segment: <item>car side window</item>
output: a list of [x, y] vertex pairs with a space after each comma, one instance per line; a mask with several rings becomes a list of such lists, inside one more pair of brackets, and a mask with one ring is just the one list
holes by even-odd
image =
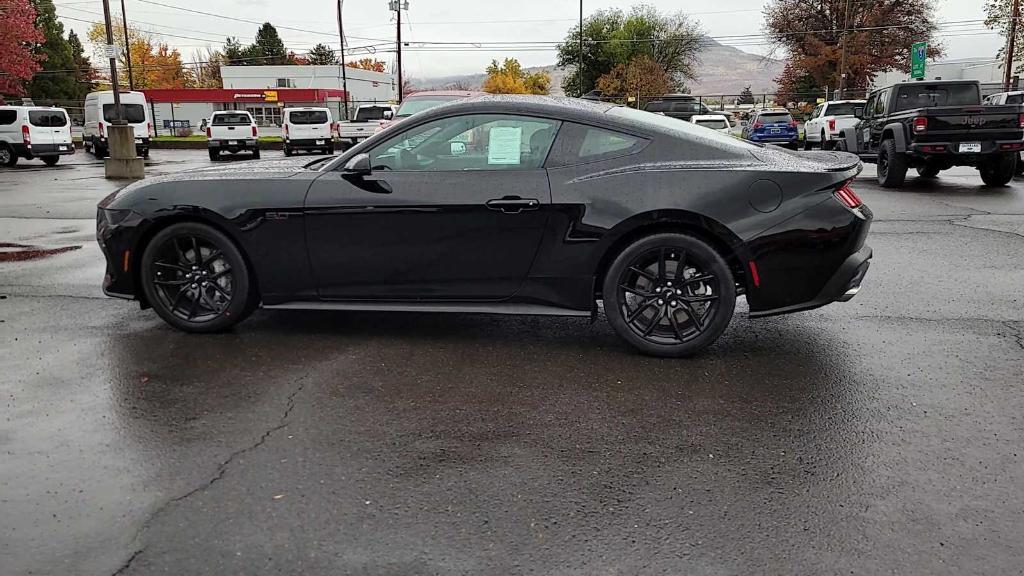
[[643, 149], [650, 142], [644, 138], [604, 128], [579, 124], [567, 121], [560, 131], [547, 164], [548, 167], [567, 166], [627, 156]]
[[865, 118], [869, 118], [873, 116], [873, 112], [876, 99], [878, 93], [874, 94], [871, 94], [865, 104], [864, 109], [863, 115]]
[[820, 117], [824, 108], [824, 107], [823, 103], [822, 105], [818, 105], [814, 110], [812, 114], [812, 118], [816, 118]]
[[561, 122], [549, 119], [523, 116], [494, 114], [458, 116], [436, 120], [408, 129], [379, 145], [369, 152], [372, 170], [418, 171], [521, 170], [538, 169], [542, 167], [550, 151]]
[[10, 125], [15, 123], [17, 119], [17, 110], [0, 110], [0, 125]]
[[889, 91], [886, 89], [876, 94], [875, 99], [873, 116], [884, 116], [887, 111], [888, 97]]

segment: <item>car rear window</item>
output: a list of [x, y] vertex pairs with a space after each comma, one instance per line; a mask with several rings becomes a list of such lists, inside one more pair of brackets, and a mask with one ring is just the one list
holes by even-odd
[[328, 112], [320, 110], [322, 111], [291, 111], [289, 114], [289, 123], [299, 125], [324, 124], [330, 123], [329, 122]]
[[0, 110], [0, 125], [9, 125], [14, 123], [17, 119], [17, 112], [14, 110]]
[[[140, 104], [121, 104], [125, 118], [128, 123], [135, 124], [146, 122], [145, 107]], [[111, 123], [116, 121], [116, 109], [114, 104], [103, 104], [103, 110], [104, 120]]]
[[1009, 95], [1006, 99], [1006, 104], [1024, 104], [1024, 94], [1018, 94], [1014, 95]]
[[67, 125], [67, 119], [64, 113], [55, 111], [45, 110], [29, 110], [29, 121], [33, 126], [44, 127], [62, 127]]
[[790, 123], [793, 119], [789, 113], [766, 113], [758, 115], [758, 120], [766, 124]]
[[212, 125], [220, 126], [223, 125], [250, 125], [252, 121], [249, 115], [244, 113], [229, 113], [225, 114], [217, 114], [213, 116]]
[[864, 107], [864, 103], [856, 103], [850, 102], [848, 103], [841, 103], [829, 104], [826, 111], [826, 115], [833, 116], [853, 116], [855, 107]]
[[699, 120], [694, 123], [696, 124], [705, 127], [716, 129], [725, 129], [729, 127], [726, 121], [722, 119], [716, 119], [714, 120]]
[[375, 121], [383, 119], [384, 115], [384, 112], [391, 109], [387, 107], [373, 106], [375, 107], [361, 107], [357, 110], [354, 121], [359, 122]]
[[896, 103], [896, 111], [904, 111], [918, 108], [942, 106], [967, 106], [979, 104], [980, 100], [979, 86], [973, 84], [916, 84], [900, 86], [897, 92]]

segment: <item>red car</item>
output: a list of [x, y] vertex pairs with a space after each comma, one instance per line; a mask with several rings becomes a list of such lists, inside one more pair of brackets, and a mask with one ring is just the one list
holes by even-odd
[[485, 94], [483, 92], [471, 91], [423, 91], [406, 96], [393, 118], [385, 118], [381, 120], [376, 131], [378, 132], [418, 112], [422, 112], [449, 102]]

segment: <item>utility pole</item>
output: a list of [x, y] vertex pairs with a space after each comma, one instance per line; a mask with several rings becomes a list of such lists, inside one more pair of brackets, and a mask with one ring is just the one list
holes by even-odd
[[404, 98], [403, 89], [402, 64], [401, 16], [401, 10], [408, 10], [409, 4], [408, 0], [390, 0], [390, 9], [396, 12], [397, 16], [397, 51], [396, 64], [398, 80], [398, 100], [400, 104]]
[[580, 51], [579, 56], [579, 70], [580, 96], [582, 97], [585, 92], [584, 88], [585, 84], [584, 79], [584, 11], [583, 0], [580, 0], [579, 21], [579, 47]]
[[1009, 29], [1008, 40], [1006, 51], [1006, 57], [1004, 67], [1004, 91], [1010, 91], [1015, 48], [1015, 39], [1018, 21], [1020, 14], [1020, 0], [1014, 0], [1012, 5], [1011, 20]]
[[846, 43], [847, 31], [849, 27], [849, 20], [850, 0], [846, 0], [841, 45], [841, 49], [840, 74], [838, 90], [838, 99], [843, 100], [846, 83], [846, 72], [845, 68], [846, 62]]
[[110, 72], [110, 77], [114, 100], [116, 119], [115, 124], [124, 124], [124, 117], [119, 95], [119, 90], [116, 63], [116, 49], [114, 49], [114, 45], [109, 4], [109, 0], [103, 0], [103, 7], [104, 13], [106, 38], [107, 44], [106, 49], [109, 60]]
[[121, 0], [121, 5], [123, 25], [123, 29], [125, 48], [125, 53], [129, 85], [129, 90], [134, 91], [134, 84], [132, 64], [130, 50], [129, 36], [128, 27], [125, 9], [125, 4], [124, 0]]
[[345, 38], [343, 28], [343, 23], [342, 12], [344, 0], [338, 0], [337, 5], [337, 17], [340, 41], [340, 54], [342, 81], [342, 87], [344, 94], [343, 98], [344, 108], [344, 117], [346, 121], [349, 120], [349, 96], [347, 88], [347, 76], [345, 50]]

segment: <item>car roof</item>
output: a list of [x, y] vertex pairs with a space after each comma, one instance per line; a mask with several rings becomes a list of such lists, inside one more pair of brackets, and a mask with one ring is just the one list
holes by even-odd
[[487, 94], [479, 96], [452, 101], [413, 115], [413, 118], [422, 119], [420, 123], [436, 118], [448, 116], [455, 112], [463, 114], [496, 114], [533, 115], [555, 119], [591, 123], [613, 124], [629, 131], [630, 126], [626, 124], [620, 119], [607, 116], [605, 112], [621, 106], [616, 104], [570, 97], [530, 95], [500, 95]]
[[762, 109], [756, 110], [757, 114], [780, 114], [784, 113], [786, 114], [790, 114], [790, 111], [788, 109], [780, 108], [765, 108], [767, 109]]
[[691, 117], [691, 122], [695, 122], [701, 120], [715, 120], [724, 119], [728, 121], [727, 115], [723, 114], [705, 114], [703, 115], [695, 115]]
[[834, 104], [855, 103], [865, 103], [867, 100], [834, 100], [823, 103], [827, 105], [830, 104]]
[[422, 91], [416, 92], [406, 95], [406, 99], [411, 98], [425, 96], [452, 96], [471, 97], [485, 94], [484, 92], [476, 91], [441, 90], [439, 91]]
[[66, 112], [64, 108], [55, 106], [35, 105], [0, 105], [0, 109], [34, 110], [58, 110]]

